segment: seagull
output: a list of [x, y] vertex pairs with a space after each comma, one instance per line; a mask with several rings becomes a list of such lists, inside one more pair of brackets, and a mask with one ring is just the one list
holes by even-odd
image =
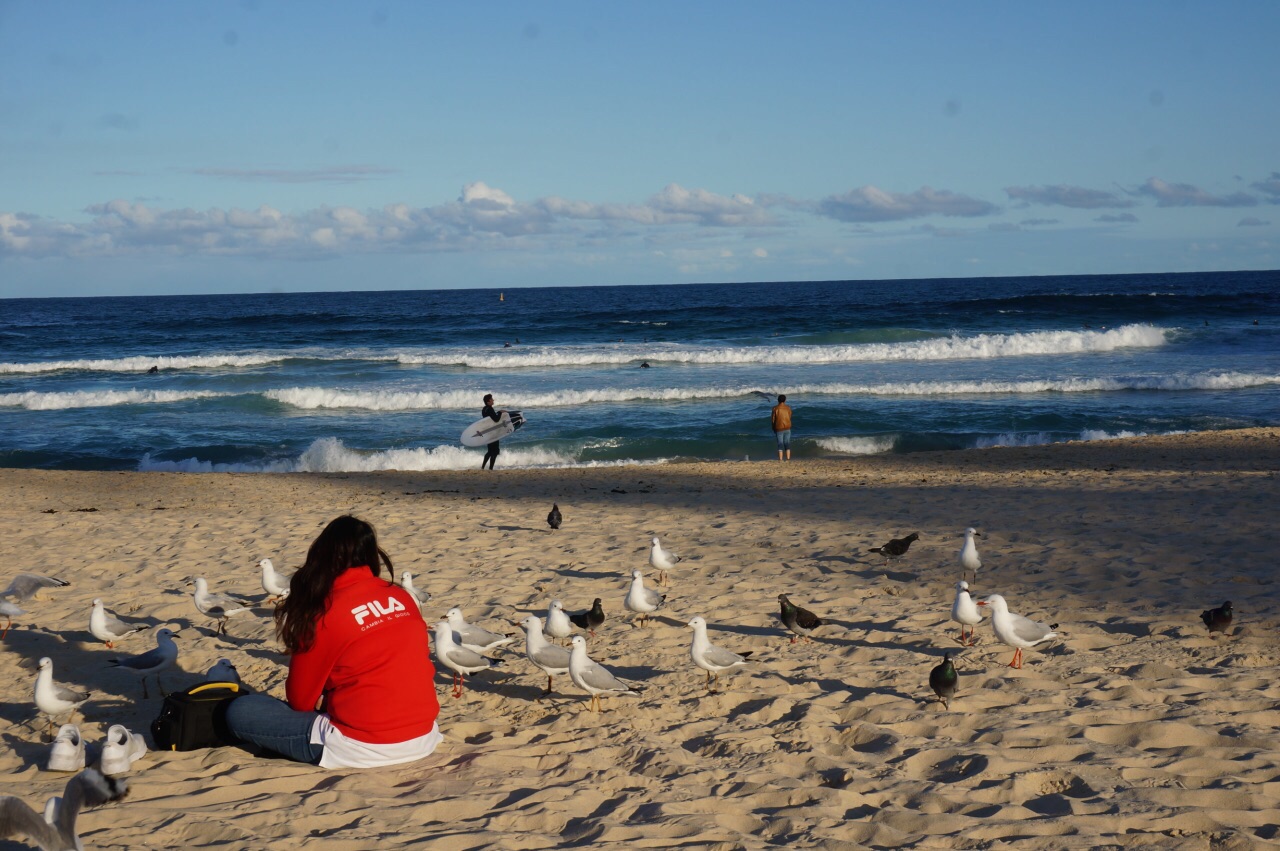
[[909, 535], [900, 539], [892, 539], [887, 543], [879, 547], [869, 549], [869, 552], [878, 553], [882, 554], [887, 560], [898, 558], [906, 554], [911, 544], [919, 538], [919, 532], [914, 532]]
[[593, 711], [601, 711], [600, 694], [630, 694], [639, 693], [639, 689], [620, 680], [607, 669], [589, 658], [586, 648], [586, 639], [580, 635], [575, 635], [572, 640], [569, 668], [570, 677], [575, 684], [590, 694], [589, 708]]
[[541, 621], [537, 616], [530, 614], [519, 623], [524, 627], [526, 634], [526, 656], [532, 664], [542, 670], [548, 677], [548, 685], [542, 696], [550, 695], [553, 690], [553, 676], [557, 674], [569, 674], [570, 652], [547, 642], [543, 634]]
[[1233, 619], [1233, 609], [1231, 601], [1226, 601], [1219, 607], [1203, 611], [1200, 616], [1212, 637], [1216, 637], [1217, 632], [1225, 634]]
[[653, 537], [649, 560], [649, 565], [659, 570], [658, 585], [669, 585], [667, 574], [667, 570], [671, 569], [683, 559], [675, 553], [665, 550], [661, 547], [658, 537]]
[[713, 680], [717, 683], [719, 674], [745, 665], [752, 652], [736, 653], [714, 646], [708, 639], [706, 621], [700, 616], [696, 616], [687, 624], [694, 630], [691, 648], [691, 657], [697, 666], [707, 672], [706, 685], [710, 691], [714, 691]]
[[460, 608], [450, 608], [445, 617], [453, 632], [451, 639], [455, 644], [468, 649], [479, 655], [514, 642], [514, 637], [494, 633], [472, 624], [466, 622]]
[[218, 621], [217, 634], [226, 634], [226, 623], [229, 618], [249, 610], [230, 597], [224, 594], [209, 592], [207, 582], [203, 577], [198, 577], [194, 580], [195, 590], [193, 597], [195, 606], [200, 613]]
[[929, 676], [929, 684], [946, 710], [949, 709], [949, 700], [954, 697], [958, 681], [958, 674], [951, 659], [950, 652], [944, 654], [944, 660], [932, 669]]
[[1015, 648], [1015, 654], [1008, 667], [1022, 668], [1023, 649], [1035, 646], [1059, 636], [1053, 630], [1057, 628], [1057, 624], [1045, 625], [1009, 611], [1005, 599], [997, 593], [977, 602], [979, 606], [989, 605], [992, 609], [992, 627], [996, 636], [1002, 643]]
[[150, 628], [149, 625], [127, 623], [121, 620], [112, 613], [106, 610], [101, 599], [94, 599], [89, 622], [89, 630], [93, 637], [103, 642], [108, 649], [114, 648], [115, 642], [133, 634]]
[[290, 591], [290, 580], [276, 571], [271, 558], [264, 558], [258, 564], [262, 571], [261, 584], [264, 591], [268, 596], [268, 600], [277, 603], [287, 597]]
[[595, 630], [605, 622], [605, 616], [600, 598], [595, 598], [592, 607], [585, 612], [570, 614], [569, 618], [572, 623], [582, 629], [587, 630], [592, 637], [596, 635]]
[[632, 572], [632, 582], [624, 601], [625, 608], [639, 615], [640, 625], [644, 625], [650, 614], [660, 608], [665, 600], [665, 596], [644, 586], [643, 572], [635, 568]]
[[553, 503], [553, 506], [547, 517], [547, 523], [552, 530], [558, 530], [563, 522], [562, 515], [557, 504]]
[[42, 817], [21, 800], [12, 796], [0, 796], [0, 836], [26, 836], [33, 840], [44, 851], [83, 851], [83, 846], [76, 832], [76, 821], [82, 809], [101, 805], [125, 797], [128, 788], [126, 780], [106, 777], [96, 769], [91, 768], [74, 775], [67, 783], [61, 796], [49, 798]]
[[413, 574], [408, 571], [404, 571], [401, 576], [400, 586], [413, 598], [420, 608], [426, 602], [430, 600], [431, 594], [427, 591], [417, 589], [413, 582]]
[[[976, 642], [976, 636], [971, 628], [980, 623], [982, 619], [981, 613], [971, 596], [968, 583], [962, 580], [955, 584], [956, 593], [951, 610], [950, 619], [961, 625], [961, 632], [959, 637], [954, 639], [963, 645], [972, 647]], [[966, 640], [965, 626], [970, 628], [967, 642]]]
[[241, 681], [237, 670], [229, 659], [223, 658], [208, 669], [205, 676], [206, 681], [211, 682], [221, 682], [240, 683]]
[[55, 718], [62, 714], [73, 715], [76, 710], [87, 701], [90, 696], [89, 692], [71, 689], [56, 683], [53, 678], [53, 663], [49, 657], [44, 657], [39, 660], [34, 690], [34, 701], [38, 709], [49, 721], [48, 731], [51, 736]]
[[154, 674], [162, 695], [166, 694], [159, 676], [162, 672], [175, 664], [178, 654], [178, 648], [174, 640], [176, 632], [166, 627], [155, 632], [157, 646], [144, 653], [128, 657], [112, 659], [109, 663], [141, 677], [144, 699], [149, 697], [146, 685], [146, 676]]
[[0, 639], [4, 638], [11, 627], [12, 623], [12, 618], [25, 615], [27, 612], [15, 604], [5, 600], [0, 600], [0, 616], [6, 617], [6, 625], [2, 633], [0, 631]]
[[30, 573], [19, 573], [4, 590], [0, 592], [0, 597], [10, 597], [15, 599], [19, 602], [24, 602], [36, 596], [38, 592], [45, 588], [64, 587], [69, 586], [69, 582], [56, 578]]
[[546, 633], [557, 639], [569, 638], [573, 632], [573, 625], [569, 617], [564, 611], [561, 601], [557, 600], [552, 600], [549, 605], [546, 623]]
[[467, 646], [461, 646], [454, 642], [454, 626], [448, 621], [439, 621], [434, 626], [436, 638], [435, 647], [437, 658], [443, 665], [453, 671], [453, 687], [452, 696], [456, 698], [461, 697], [464, 689], [464, 676], [486, 670], [493, 666], [501, 664], [500, 660], [489, 659]]
[[965, 541], [959, 554], [959, 561], [962, 568], [962, 580], [966, 571], [971, 572], [976, 583], [976, 573], [983, 566], [973, 539], [982, 535], [974, 527], [969, 527], [964, 532]]
[[780, 617], [787, 629], [793, 633], [791, 643], [795, 643], [798, 636], [808, 641], [810, 635], [819, 627], [824, 625], [824, 621], [813, 613], [792, 603], [786, 594], [779, 594], [778, 597], [781, 607]]

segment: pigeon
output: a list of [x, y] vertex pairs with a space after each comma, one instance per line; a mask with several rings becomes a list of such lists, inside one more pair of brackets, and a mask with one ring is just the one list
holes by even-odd
[[871, 548], [868, 552], [878, 553], [882, 554], [887, 560], [898, 558], [906, 554], [911, 544], [919, 538], [919, 532], [914, 532], [904, 538], [896, 539], [892, 539], [887, 543], [879, 547]]
[[1233, 621], [1233, 609], [1231, 601], [1226, 601], [1219, 607], [1203, 611], [1201, 617], [1210, 634], [1215, 637], [1217, 633], [1225, 633]]
[[205, 677], [206, 681], [211, 682], [219, 682], [240, 683], [241, 681], [237, 670], [229, 659], [222, 658], [207, 670]]
[[453, 672], [453, 686], [452, 697], [457, 698], [462, 696], [464, 689], [464, 676], [482, 671], [501, 664], [500, 660], [489, 659], [472, 649], [455, 643], [454, 636], [455, 626], [448, 621], [439, 621], [434, 626], [436, 638], [435, 649], [438, 661]]
[[658, 584], [666, 586], [670, 584], [666, 573], [682, 560], [680, 556], [673, 552], [663, 549], [657, 537], [653, 537], [649, 560], [650, 565], [659, 571]]
[[586, 611], [569, 615], [570, 621], [578, 627], [587, 631], [594, 638], [596, 634], [595, 630], [605, 622], [605, 616], [600, 598], [595, 598], [592, 607]]
[[707, 672], [706, 684], [709, 691], [714, 691], [713, 682], [718, 683], [719, 674], [744, 666], [752, 652], [735, 653], [715, 646], [708, 639], [706, 621], [700, 616], [695, 616], [688, 624], [693, 630], [693, 637], [691, 647], [691, 657], [695, 665]]
[[290, 591], [290, 580], [277, 572], [271, 559], [266, 557], [258, 563], [262, 573], [261, 580], [262, 587], [268, 596], [268, 600], [277, 603], [287, 597]]
[[101, 599], [94, 599], [90, 616], [89, 630], [93, 637], [103, 642], [108, 649], [114, 648], [115, 642], [135, 633], [149, 629], [149, 625], [127, 623], [121, 620], [112, 613], [106, 610]]
[[56, 578], [30, 573], [19, 573], [4, 590], [0, 592], [0, 597], [13, 598], [19, 602], [24, 602], [36, 596], [38, 592], [46, 588], [63, 587], [69, 586], [69, 582]]
[[461, 609], [456, 607], [450, 609], [445, 616], [453, 631], [453, 642], [478, 654], [488, 652], [502, 646], [512, 643], [515, 639], [511, 636], [494, 633], [465, 621]]
[[0, 836], [26, 836], [33, 840], [44, 851], [83, 851], [83, 846], [76, 832], [76, 822], [82, 809], [98, 806], [123, 798], [127, 793], [128, 786], [125, 780], [106, 777], [96, 769], [90, 768], [75, 775], [67, 782], [61, 797], [50, 797], [42, 816], [21, 800], [12, 796], [0, 796]]
[[526, 633], [526, 655], [530, 662], [544, 672], [548, 677], [548, 685], [542, 696], [550, 695], [553, 690], [553, 676], [557, 674], [569, 674], [570, 651], [547, 642], [543, 634], [541, 621], [537, 616], [530, 614], [520, 622]]
[[547, 523], [552, 530], [558, 530], [563, 522], [562, 515], [557, 504], [553, 504], [553, 506], [547, 517]]
[[431, 595], [428, 591], [417, 589], [413, 581], [413, 574], [408, 571], [404, 571], [401, 576], [401, 580], [400, 585], [417, 603], [420, 608], [423, 604], [431, 599]]
[[198, 577], [194, 580], [195, 588], [193, 598], [196, 609], [202, 614], [218, 621], [217, 634], [226, 634], [226, 623], [229, 618], [250, 610], [230, 597], [219, 593], [209, 592], [207, 582], [203, 577]]
[[[952, 620], [961, 625], [961, 634], [955, 640], [964, 646], [971, 646], [976, 643], [976, 637], [972, 628], [981, 622], [982, 618], [981, 613], [971, 596], [968, 583], [962, 580], [955, 584], [956, 592], [950, 616]], [[969, 627], [969, 636], [966, 642], [965, 627]]]
[[944, 660], [930, 671], [929, 678], [929, 685], [945, 708], [949, 710], [949, 701], [954, 697], [958, 681], [958, 674], [951, 659], [951, 653], [944, 653]]
[[647, 620], [649, 615], [661, 607], [665, 600], [665, 596], [644, 586], [643, 574], [638, 568], [632, 571], [632, 581], [624, 601], [625, 608], [639, 615], [638, 620], [642, 626]]
[[5, 600], [0, 600], [0, 616], [6, 617], [6, 625], [2, 633], [0, 631], [0, 639], [5, 638], [12, 624], [12, 618], [25, 615], [27, 612], [15, 604]]
[[562, 639], [570, 637], [573, 632], [573, 625], [570, 619], [564, 611], [560, 600], [552, 600], [549, 605], [545, 632], [555, 638]]
[[997, 594], [978, 602], [978, 606], [990, 606], [992, 610], [992, 626], [997, 639], [1008, 646], [1015, 648], [1015, 654], [1008, 667], [1021, 669], [1023, 659], [1022, 650], [1059, 637], [1055, 631], [1057, 624], [1045, 625], [1009, 611], [1005, 599]]
[[580, 635], [575, 635], [572, 640], [572, 646], [570, 654], [569, 673], [572, 681], [590, 695], [589, 708], [593, 711], [601, 711], [600, 695], [605, 694], [625, 695], [638, 693], [640, 689], [619, 679], [603, 666], [589, 658], [586, 648], [586, 639]]
[[175, 664], [178, 654], [178, 649], [174, 640], [176, 632], [166, 627], [155, 632], [157, 646], [146, 652], [138, 655], [110, 660], [110, 664], [131, 672], [141, 677], [144, 699], [149, 697], [145, 677], [154, 674], [162, 695], [166, 694], [159, 674]]
[[786, 594], [778, 594], [781, 610], [780, 617], [787, 629], [793, 633], [791, 643], [795, 643], [798, 637], [808, 640], [810, 635], [818, 628], [824, 624], [823, 620], [813, 613], [792, 603]]
[[90, 693], [65, 687], [55, 682], [53, 678], [53, 661], [48, 657], [44, 657], [39, 660], [34, 689], [34, 701], [39, 712], [49, 720], [48, 734], [52, 735], [56, 717], [64, 714], [71, 715], [90, 698]]
[[976, 583], [976, 572], [983, 566], [973, 539], [982, 535], [974, 527], [968, 527], [964, 533], [965, 541], [959, 554], [959, 561], [962, 568], [962, 580], [967, 570], [971, 573]]

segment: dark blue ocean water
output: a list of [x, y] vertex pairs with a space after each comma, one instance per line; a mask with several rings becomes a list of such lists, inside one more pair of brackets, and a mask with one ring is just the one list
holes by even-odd
[[434, 291], [0, 300], [0, 466], [75, 469], [281, 471], [419, 470], [478, 466], [482, 450], [463, 449], [457, 439], [491, 391], [501, 407], [523, 410], [530, 424], [503, 444], [502, 466], [532, 466], [774, 456], [768, 417], [775, 393], [786, 393], [795, 413], [794, 456], [807, 457], [1046, 442], [1280, 424], [1280, 272], [530, 289]]

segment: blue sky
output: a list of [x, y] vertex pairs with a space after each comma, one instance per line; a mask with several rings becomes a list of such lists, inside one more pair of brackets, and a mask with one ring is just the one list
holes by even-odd
[[1280, 268], [1280, 63], [1280, 2], [797, 2], [318, 3], [314, 2], [0, 2], [0, 297], [945, 277]]

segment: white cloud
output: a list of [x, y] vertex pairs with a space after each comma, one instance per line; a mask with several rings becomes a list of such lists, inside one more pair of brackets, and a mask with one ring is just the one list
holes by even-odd
[[892, 193], [869, 185], [842, 194], [830, 196], [818, 203], [816, 211], [821, 215], [845, 222], [873, 222], [894, 221], [933, 215], [972, 217], [988, 215], [999, 211], [996, 206], [984, 201], [948, 191], [924, 187], [911, 194]]
[[1011, 199], [1029, 204], [1055, 205], [1085, 209], [1112, 208], [1125, 208], [1134, 206], [1134, 201], [1119, 197], [1115, 193], [1065, 185], [1044, 186], [1007, 187], [1005, 191]]
[[1240, 192], [1227, 196], [1216, 196], [1190, 184], [1171, 184], [1152, 176], [1137, 192], [1156, 198], [1157, 206], [1164, 207], [1207, 206], [1218, 207], [1234, 207], [1253, 206], [1257, 204], [1257, 199], [1250, 195]]

